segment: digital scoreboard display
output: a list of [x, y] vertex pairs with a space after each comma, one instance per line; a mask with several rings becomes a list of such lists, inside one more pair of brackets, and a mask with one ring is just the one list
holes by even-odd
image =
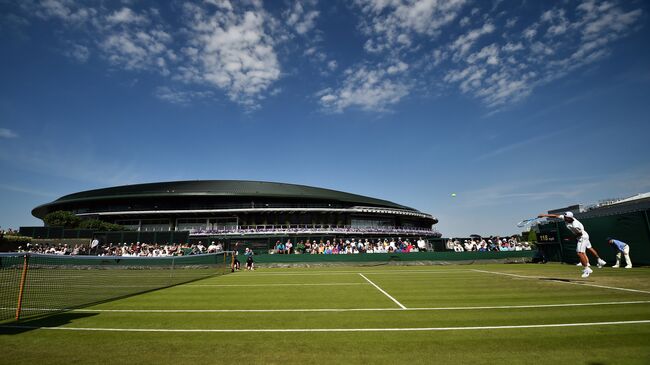
[[544, 232], [540, 232], [537, 236], [537, 239], [539, 243], [556, 243], [558, 242], [557, 237], [557, 232], [555, 231], [548, 231]]

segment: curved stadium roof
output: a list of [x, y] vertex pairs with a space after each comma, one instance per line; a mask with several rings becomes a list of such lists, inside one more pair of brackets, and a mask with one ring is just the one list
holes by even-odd
[[86, 202], [107, 200], [172, 197], [239, 197], [287, 199], [303, 199], [341, 202], [359, 206], [370, 206], [409, 210], [417, 212], [415, 209], [388, 201], [334, 190], [292, 184], [269, 182], [230, 180], [198, 180], [196, 181], [176, 181], [128, 185], [85, 191], [66, 195], [52, 202], [41, 205], [33, 209], [32, 214], [40, 218], [62, 204], [76, 204]]

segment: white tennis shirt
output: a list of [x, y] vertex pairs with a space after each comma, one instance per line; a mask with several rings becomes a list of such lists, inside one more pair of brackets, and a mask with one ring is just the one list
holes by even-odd
[[[573, 233], [578, 236], [579, 235], [584, 239], [588, 239], [589, 237], [588, 233], [585, 231], [584, 227], [581, 222], [580, 222], [575, 218], [572, 219], [574, 220], [570, 223], [565, 222], [567, 228]], [[564, 220], [565, 215], [561, 215], [558, 217]]]

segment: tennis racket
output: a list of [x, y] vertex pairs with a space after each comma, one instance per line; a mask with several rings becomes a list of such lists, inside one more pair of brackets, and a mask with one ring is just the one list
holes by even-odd
[[534, 218], [532, 218], [523, 220], [518, 223], [517, 222], [517, 227], [524, 227], [529, 226], [536, 223], [546, 218], [542, 218], [536, 217]]

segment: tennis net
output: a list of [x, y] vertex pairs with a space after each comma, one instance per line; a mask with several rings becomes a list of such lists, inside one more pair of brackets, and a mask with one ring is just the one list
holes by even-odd
[[0, 322], [75, 308], [185, 283], [229, 272], [231, 252], [223, 252], [215, 254], [163, 257], [82, 256], [65, 256], [24, 253], [8, 253], [0, 254]]

